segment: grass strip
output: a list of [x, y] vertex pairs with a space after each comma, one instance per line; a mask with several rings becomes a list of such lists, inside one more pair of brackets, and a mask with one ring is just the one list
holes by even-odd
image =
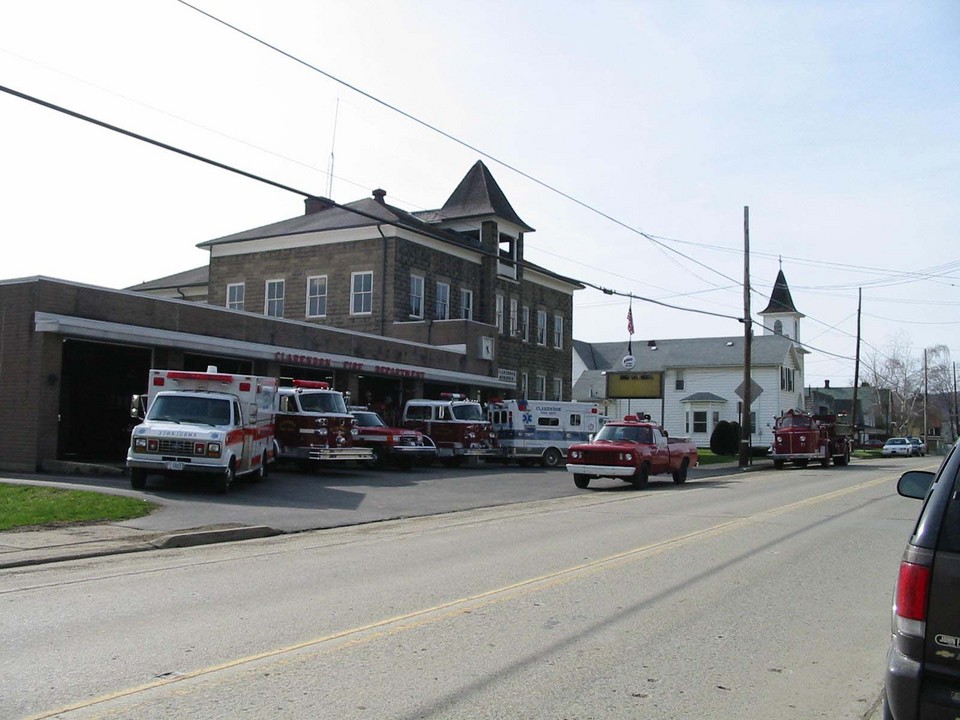
[[144, 500], [123, 496], [105, 494], [91, 491], [69, 490], [28, 485], [0, 484], [0, 531], [15, 529], [34, 528], [123, 520], [146, 516], [159, 506]]

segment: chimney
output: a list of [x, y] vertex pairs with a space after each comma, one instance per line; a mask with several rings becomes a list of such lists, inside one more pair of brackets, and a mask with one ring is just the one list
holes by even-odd
[[314, 214], [335, 206], [335, 203], [329, 199], [321, 197], [310, 196], [305, 198], [305, 215]]
[[372, 193], [373, 197], [378, 204], [384, 205], [385, 201], [386, 191], [382, 189], [375, 189]]
[[827, 389], [831, 388], [830, 387], [830, 381], [829, 379], [825, 379], [824, 382], [824, 387]]

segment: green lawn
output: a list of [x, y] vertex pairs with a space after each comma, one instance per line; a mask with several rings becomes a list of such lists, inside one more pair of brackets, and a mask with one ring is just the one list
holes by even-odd
[[0, 532], [16, 528], [25, 528], [123, 520], [145, 516], [157, 508], [155, 504], [134, 498], [104, 494], [90, 491], [68, 490], [35, 486], [0, 484]]
[[706, 465], [730, 462], [738, 462], [738, 456], [732, 455], [715, 455], [710, 449], [704, 448], [698, 448], [699, 465]]

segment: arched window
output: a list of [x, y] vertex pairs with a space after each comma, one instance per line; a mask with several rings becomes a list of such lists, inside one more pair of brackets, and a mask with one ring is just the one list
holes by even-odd
[[775, 334], [782, 335], [783, 333], [783, 324], [781, 320], [777, 319], [774, 324], [774, 330]]

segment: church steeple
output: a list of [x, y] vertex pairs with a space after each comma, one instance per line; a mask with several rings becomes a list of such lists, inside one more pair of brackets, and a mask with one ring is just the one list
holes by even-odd
[[788, 337], [798, 343], [800, 342], [799, 321], [804, 315], [797, 310], [794, 303], [782, 269], [780, 268], [769, 301], [765, 309], [759, 313], [764, 319], [764, 335], [777, 334]]

